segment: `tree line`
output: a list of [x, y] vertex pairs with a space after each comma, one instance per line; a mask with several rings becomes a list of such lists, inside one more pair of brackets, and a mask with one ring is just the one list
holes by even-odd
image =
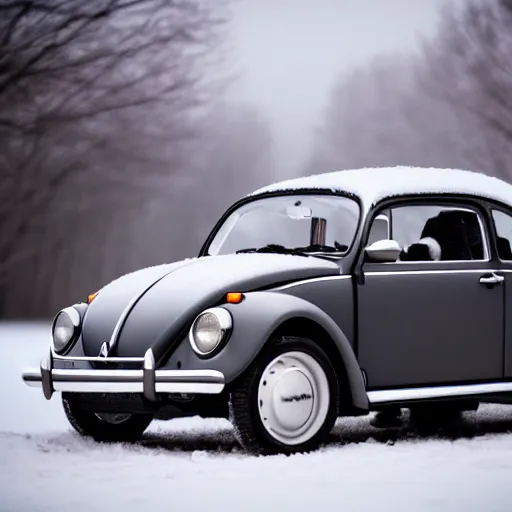
[[432, 166], [470, 169], [512, 181], [512, 0], [468, 0], [459, 6], [449, 5], [444, 9], [435, 37], [423, 41], [419, 52], [405, 55], [384, 55], [340, 78], [333, 91], [321, 124], [317, 130], [315, 151], [304, 169], [304, 173], [314, 173], [326, 168], [352, 168], [366, 166], [409, 165]]
[[227, 102], [224, 91], [231, 81], [221, 73], [226, 24], [229, 19], [229, 2], [196, 0], [90, 0], [81, 3], [64, 0], [2, 0], [0, 10], [0, 318], [50, 316], [63, 305], [84, 299], [88, 294], [123, 273], [196, 254], [205, 235], [222, 206], [269, 179], [271, 139], [266, 121], [252, 107]]
[[[109, 281], [128, 271], [195, 255], [209, 230], [227, 205], [253, 189], [275, 179], [273, 139], [268, 120], [253, 106], [233, 103], [227, 93], [232, 78], [222, 74], [230, 0], [90, 0], [81, 3], [64, 0], [0, 0], [0, 318], [49, 318], [60, 308], [83, 298]], [[470, 169], [512, 180], [512, 0], [467, 1], [459, 7], [446, 7], [435, 37], [424, 41], [418, 53], [383, 55], [365, 66], [343, 74], [334, 87], [318, 129], [312, 154], [298, 175], [367, 166], [419, 165]]]

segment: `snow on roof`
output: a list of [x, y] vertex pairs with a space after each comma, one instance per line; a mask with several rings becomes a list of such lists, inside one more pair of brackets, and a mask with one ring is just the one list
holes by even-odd
[[426, 194], [463, 194], [492, 199], [512, 206], [512, 185], [502, 180], [476, 172], [456, 169], [448, 169], [400, 166], [402, 167], [365, 168], [339, 171], [320, 174], [278, 182], [254, 191], [249, 196], [270, 192], [310, 189], [327, 190], [334, 192], [343, 192], [360, 197], [367, 208], [383, 199], [401, 195]]

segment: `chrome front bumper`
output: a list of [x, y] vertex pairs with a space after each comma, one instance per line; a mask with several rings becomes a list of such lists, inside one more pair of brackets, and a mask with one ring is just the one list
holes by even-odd
[[[23, 381], [29, 386], [42, 388], [45, 398], [50, 400], [54, 391], [92, 393], [142, 393], [148, 400], [155, 401], [158, 393], [215, 394], [221, 393], [225, 386], [224, 374], [215, 370], [175, 370], [155, 369], [155, 358], [150, 348], [144, 356], [142, 369], [65, 369], [53, 368], [53, 358], [52, 353], [42, 360], [39, 369], [28, 369], [22, 372]], [[105, 362], [110, 361], [106, 357]]]

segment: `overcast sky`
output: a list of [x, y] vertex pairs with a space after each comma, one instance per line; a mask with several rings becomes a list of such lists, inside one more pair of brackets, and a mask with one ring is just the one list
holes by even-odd
[[235, 62], [241, 74], [234, 96], [260, 106], [271, 122], [278, 147], [278, 162], [283, 175], [287, 176], [300, 171], [300, 166], [311, 149], [312, 133], [321, 120], [321, 115], [334, 82], [343, 72], [363, 63], [382, 52], [408, 52], [417, 50], [420, 35], [428, 37], [434, 33], [441, 6], [457, 0], [239, 0], [234, 12], [232, 39]]

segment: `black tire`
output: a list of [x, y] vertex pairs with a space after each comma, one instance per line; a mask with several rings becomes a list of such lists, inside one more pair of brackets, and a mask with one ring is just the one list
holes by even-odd
[[[312, 451], [316, 449], [327, 440], [337, 418], [338, 414], [339, 386], [335, 370], [323, 350], [309, 338], [284, 336], [269, 342], [251, 365], [233, 384], [230, 390], [229, 408], [231, 421], [234, 427], [236, 437], [242, 447], [249, 453], [267, 455], [280, 453], [289, 454]], [[265, 368], [277, 357], [291, 352], [300, 352], [311, 356], [320, 366], [326, 378], [329, 392], [327, 413], [318, 431], [310, 438], [298, 444], [288, 444], [272, 436], [267, 430], [263, 424], [259, 409], [262, 405], [258, 398], [258, 387]]]
[[119, 423], [112, 423], [98, 417], [95, 413], [83, 410], [70, 400], [63, 393], [62, 400], [64, 411], [69, 422], [74, 429], [81, 435], [85, 437], [90, 437], [99, 442], [134, 442], [140, 439], [147, 428], [153, 419], [153, 415], [147, 414], [134, 414], [130, 416], [125, 420]]
[[427, 434], [434, 433], [438, 431], [455, 427], [463, 421], [463, 410], [455, 406], [452, 406], [449, 402], [444, 404], [429, 404], [417, 405], [410, 408], [410, 418], [412, 426], [418, 432], [422, 434]]

